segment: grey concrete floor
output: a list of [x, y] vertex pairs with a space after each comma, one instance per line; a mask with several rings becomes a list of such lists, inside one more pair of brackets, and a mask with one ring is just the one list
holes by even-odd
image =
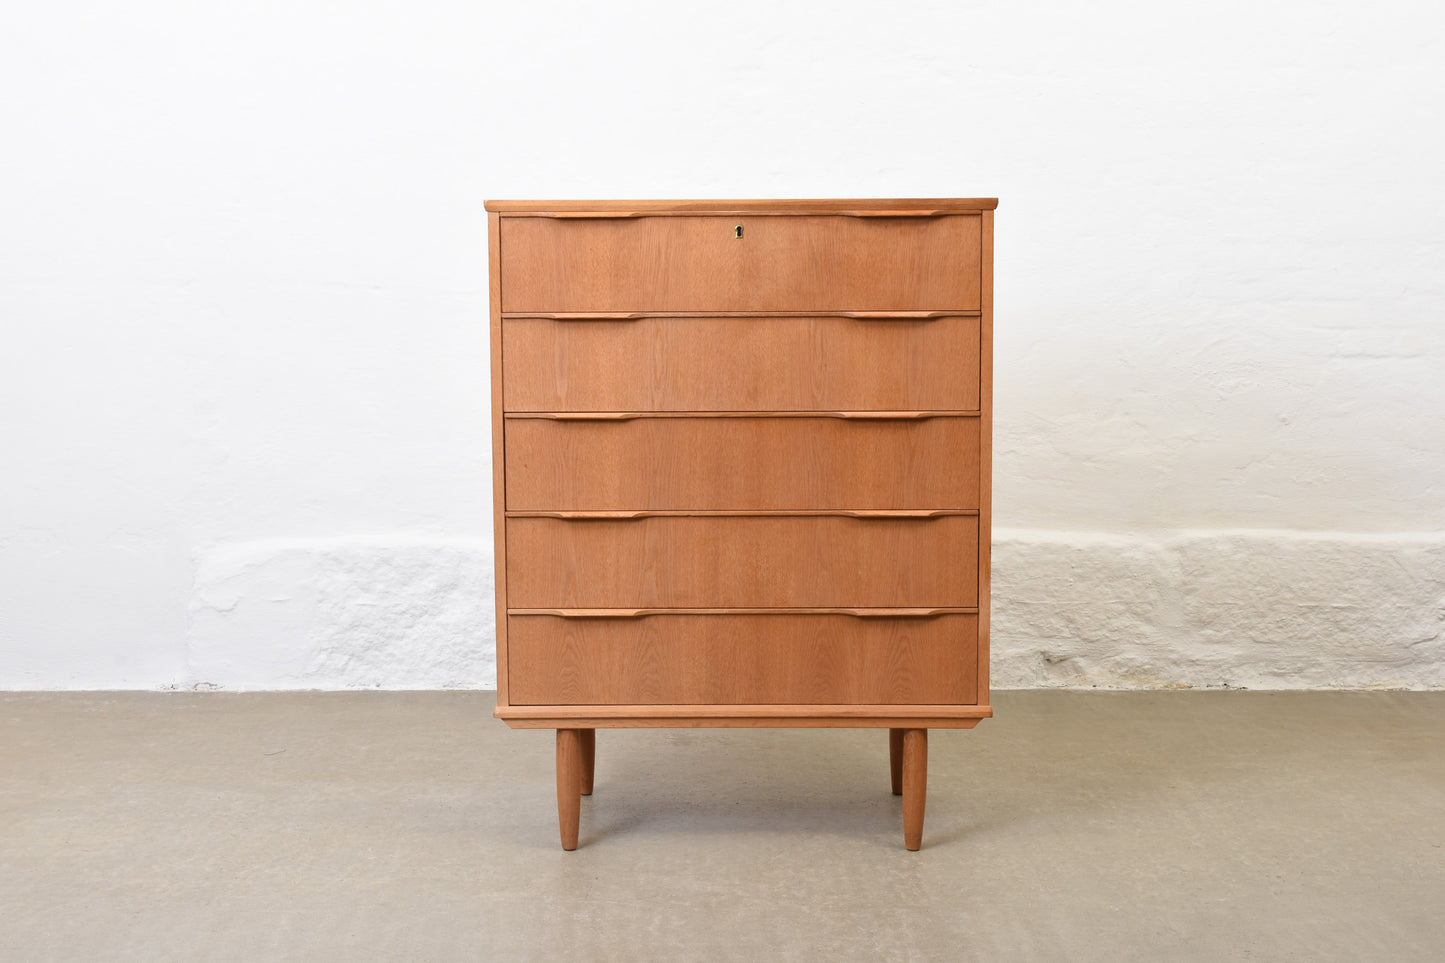
[[972, 731], [932, 733], [924, 850], [902, 849], [900, 802], [889, 793], [886, 733], [875, 730], [600, 730], [596, 794], [583, 802], [581, 849], [564, 854], [557, 844], [551, 732], [510, 730], [492, 718], [490, 693], [13, 693], [0, 695], [0, 960], [1442, 960], [1445, 945], [1445, 693], [996, 692], [996, 716]]

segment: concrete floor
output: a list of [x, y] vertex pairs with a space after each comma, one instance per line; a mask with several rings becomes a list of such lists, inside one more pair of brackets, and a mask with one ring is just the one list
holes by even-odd
[[902, 849], [900, 803], [889, 793], [886, 733], [867, 730], [601, 730], [595, 795], [583, 803], [580, 850], [564, 854], [557, 844], [551, 732], [510, 730], [491, 718], [490, 693], [0, 694], [0, 959], [9, 960], [1234, 960], [1442, 960], [1445, 950], [1445, 693], [1049, 692], [996, 692], [996, 716], [971, 732], [933, 732], [924, 850]]

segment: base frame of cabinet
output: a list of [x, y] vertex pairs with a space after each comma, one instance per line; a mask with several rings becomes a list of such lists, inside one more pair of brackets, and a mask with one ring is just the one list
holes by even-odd
[[552, 706], [499, 706], [494, 714], [512, 728], [877, 728], [970, 729], [993, 714], [990, 706], [908, 706], [906, 714], [898, 711], [899, 707], [851, 705], [810, 707], [805, 712], [796, 706], [635, 706], [580, 707]]

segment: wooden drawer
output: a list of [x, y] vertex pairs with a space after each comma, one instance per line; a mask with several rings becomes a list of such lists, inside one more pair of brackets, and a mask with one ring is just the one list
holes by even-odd
[[507, 508], [512, 511], [673, 509], [710, 510], [885, 509], [977, 509], [979, 502], [979, 418], [943, 416], [918, 419], [815, 417], [636, 417], [625, 420], [562, 420], [508, 417], [505, 422]]
[[526, 373], [505, 380], [505, 405], [509, 411], [685, 411], [909, 409], [977, 410], [979, 406], [979, 317], [654, 317], [615, 319], [509, 318], [503, 322], [503, 348], [509, 370]]
[[832, 515], [740, 516], [684, 515], [582, 520], [545, 517], [508, 517], [506, 524], [508, 606], [513, 608], [720, 607], [974, 607], [978, 599], [978, 516], [948, 515], [920, 518], [861, 518]]
[[508, 620], [510, 697], [513, 704], [547, 705], [658, 704], [974, 704], [977, 700], [977, 615], [969, 613], [926, 615], [927, 610], [909, 617], [806, 613], [687, 614], [657, 613], [638, 618], [513, 615]]
[[500, 226], [502, 312], [714, 311], [971, 310], [981, 306], [981, 218], [976, 215], [885, 217], [744, 215], [740, 216], [660, 216], [584, 218], [503, 217]]

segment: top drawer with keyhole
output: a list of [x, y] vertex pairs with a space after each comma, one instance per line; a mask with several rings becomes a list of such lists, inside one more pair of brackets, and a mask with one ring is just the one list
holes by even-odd
[[503, 313], [554, 313], [630, 311], [679, 312], [780, 312], [803, 311], [976, 310], [981, 302], [981, 223], [976, 213], [927, 216], [603, 216], [589, 217], [502, 216], [500, 226]]

